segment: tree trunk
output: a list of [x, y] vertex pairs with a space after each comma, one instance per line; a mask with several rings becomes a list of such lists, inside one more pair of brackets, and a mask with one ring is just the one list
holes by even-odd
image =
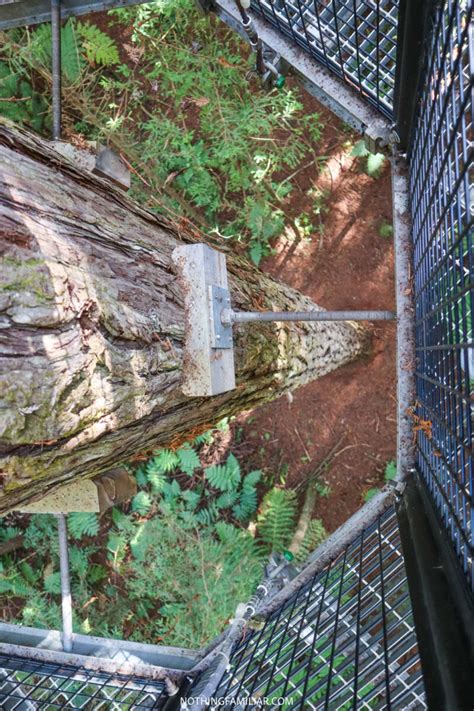
[[[257, 406], [326, 373], [358, 356], [365, 346], [364, 330], [354, 324], [337, 323], [265, 324], [235, 328], [236, 390], [211, 398], [186, 398], [180, 391], [184, 330], [183, 299], [170, 254], [180, 242], [210, 241], [186, 223], [174, 224], [145, 210], [106, 181], [81, 171], [51, 149], [47, 142], [5, 122], [0, 123], [0, 195], [3, 268], [0, 289], [0, 353], [2, 365], [1, 387], [0, 512], [39, 497], [66, 480], [92, 476], [160, 445], [176, 445], [189, 434], [204, 430], [221, 418]], [[245, 260], [228, 253], [228, 267], [233, 304], [240, 309], [307, 309], [315, 306], [306, 297], [262, 274]]]

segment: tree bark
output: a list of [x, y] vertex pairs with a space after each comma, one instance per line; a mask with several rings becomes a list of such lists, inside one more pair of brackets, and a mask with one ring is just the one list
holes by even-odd
[[[190, 434], [200, 432], [222, 418], [257, 406], [326, 373], [358, 356], [365, 348], [365, 333], [359, 325], [340, 323], [264, 324], [235, 328], [237, 389], [213, 398], [187, 398], [179, 390], [183, 361], [184, 320], [183, 297], [171, 258], [172, 250], [182, 242], [210, 241], [184, 220], [176, 225], [143, 209], [107, 181], [81, 171], [54, 151], [47, 142], [3, 121], [0, 125], [0, 224], [2, 264], [0, 291], [1, 422], [0, 431], [0, 512], [38, 498], [67, 480], [93, 476], [156, 446], [177, 444]], [[314, 309], [311, 301], [294, 290], [267, 277], [243, 259], [228, 252], [228, 269], [233, 303], [237, 309]]]

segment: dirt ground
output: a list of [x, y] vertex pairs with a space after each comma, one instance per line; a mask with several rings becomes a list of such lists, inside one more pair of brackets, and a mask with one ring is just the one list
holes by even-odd
[[[333, 531], [361, 506], [368, 489], [382, 483], [386, 463], [395, 458], [396, 429], [395, 408], [395, 324], [380, 322], [369, 326], [372, 336], [372, 348], [369, 356], [347, 365], [295, 392], [292, 399], [282, 398], [238, 419], [234, 425], [241, 441], [231, 448], [258, 466], [277, 473], [288, 465], [287, 484], [294, 486], [305, 481], [327, 457], [332, 450], [336, 455], [320, 480], [331, 488], [329, 497], [319, 497], [314, 516], [322, 519], [327, 531]], [[387, 164], [380, 178], [372, 178], [362, 172], [358, 161], [340, 147], [344, 139], [341, 125], [309, 95], [305, 93], [304, 100], [307, 111], [317, 111], [324, 116], [326, 127], [321, 148], [321, 154], [336, 143], [326, 168], [318, 174], [314, 167], [299, 174], [300, 199], [293, 193], [289, 200], [290, 211], [296, 215], [305, 210], [306, 191], [313, 185], [325, 190], [329, 210], [323, 219], [324, 235], [314, 234], [310, 242], [282, 241], [277, 247], [277, 255], [266, 259], [262, 265], [263, 270], [311, 297], [316, 303], [328, 309], [394, 309], [393, 242], [379, 234], [381, 223], [391, 223], [390, 171]]]

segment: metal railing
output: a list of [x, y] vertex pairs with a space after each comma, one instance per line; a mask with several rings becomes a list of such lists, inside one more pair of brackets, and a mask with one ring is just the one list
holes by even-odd
[[417, 443], [417, 465], [436, 507], [443, 525], [449, 534], [470, 585], [474, 590], [473, 547], [474, 488], [472, 439], [473, 433], [474, 352], [472, 315], [473, 311], [474, 263], [472, 222], [473, 158], [473, 129], [472, 106], [474, 60], [472, 16], [472, 4], [466, 0], [447, 0], [439, 7], [434, 9], [429, 47], [426, 55], [417, 116], [413, 129], [409, 154], [411, 209], [413, 225], [413, 269], [416, 311], [416, 365], [417, 399], [414, 415]]
[[381, 112], [388, 117], [392, 116], [397, 43], [398, 0], [252, 0], [252, 9], [260, 14], [282, 33], [308, 52], [321, 63], [352, 86]]
[[268, 697], [266, 708], [277, 709], [280, 699], [285, 698], [285, 709], [393, 709], [426, 708], [421, 669], [396, 515], [393, 505], [348, 546], [334, 561], [302, 587], [277, 610], [263, 621], [261, 630], [249, 630], [233, 651], [229, 670], [223, 678], [214, 696], [228, 701], [222, 708], [232, 708], [232, 699]]
[[6, 711], [52, 711], [56, 709], [82, 709], [86, 711], [94, 711], [110, 709], [139, 711], [143, 709], [160, 709], [167, 698], [165, 682], [88, 670], [75, 665], [71, 659], [71, 665], [43, 662], [17, 657], [0, 655], [0, 707]]

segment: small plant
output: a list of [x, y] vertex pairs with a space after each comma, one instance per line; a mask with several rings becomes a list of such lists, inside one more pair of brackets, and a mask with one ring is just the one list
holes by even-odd
[[385, 239], [390, 239], [393, 235], [393, 228], [392, 224], [384, 220], [380, 223], [379, 230], [379, 236]]
[[[385, 482], [391, 481], [395, 479], [397, 474], [397, 468], [395, 460], [391, 460], [386, 463], [384, 471], [384, 478]], [[367, 502], [380, 492], [380, 488], [376, 487], [371, 487], [366, 493], [364, 497], [364, 501]]]
[[270, 546], [271, 550], [279, 551], [283, 551], [288, 544], [295, 526], [296, 506], [296, 498], [293, 491], [275, 487], [265, 494], [257, 521], [257, 528], [262, 540]]
[[350, 154], [358, 158], [366, 158], [365, 167], [365, 171], [370, 177], [377, 178], [379, 177], [386, 160], [385, 155], [381, 153], [372, 153], [366, 148], [364, 140], [359, 140], [354, 146]]
[[93, 536], [97, 535], [99, 528], [99, 523], [97, 515], [94, 513], [72, 513], [68, 515], [67, 525], [69, 534], [75, 539], [79, 540], [84, 536]]

